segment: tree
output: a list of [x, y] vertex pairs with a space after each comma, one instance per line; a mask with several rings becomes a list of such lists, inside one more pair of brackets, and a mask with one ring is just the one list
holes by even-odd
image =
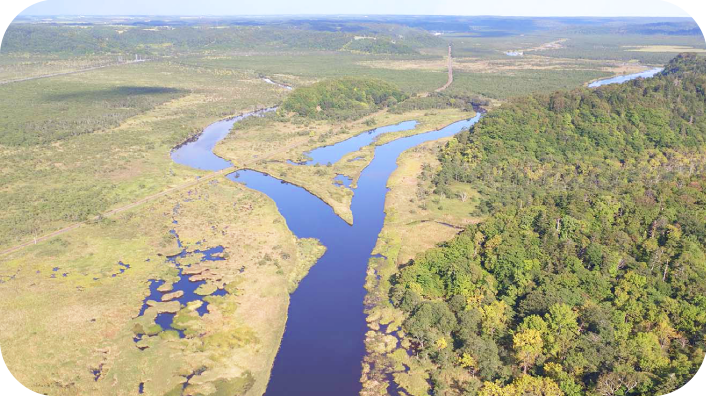
[[489, 382], [485, 382], [478, 396], [564, 396], [564, 394], [556, 383], [552, 379], [540, 377], [535, 377], [527, 375], [523, 375], [507, 386], [503, 387], [498, 383]]
[[448, 344], [445, 338], [444, 337], [440, 337], [442, 338], [437, 339], [435, 343], [436, 348], [439, 350], [439, 351], [447, 348]]
[[478, 395], [481, 396], [507, 396], [508, 394], [504, 392], [503, 387], [497, 382], [485, 381]]
[[541, 333], [537, 330], [533, 329], [526, 329], [516, 333], [513, 337], [513, 346], [516, 358], [520, 363], [522, 367], [523, 374], [527, 374], [528, 368], [534, 364], [537, 358], [542, 352], [543, 346], [544, 346]]
[[468, 353], [464, 352], [461, 357], [458, 358], [458, 362], [461, 367], [469, 370], [469, 371], [474, 379], [477, 371], [477, 361]]
[[560, 303], [550, 307], [550, 312], [546, 315], [547, 331], [547, 350], [549, 354], [555, 357], [559, 357], [564, 355], [575, 337], [579, 334], [579, 330], [577, 320], [578, 315], [566, 304]]
[[639, 332], [635, 338], [631, 342], [632, 350], [637, 359], [640, 368], [646, 371], [654, 371], [663, 367], [669, 364], [669, 359], [665, 356], [660, 344], [658, 336], [651, 332]]
[[503, 301], [495, 301], [488, 305], [481, 307], [482, 317], [481, 326], [484, 333], [492, 337], [504, 332], [506, 330], [508, 319], [508, 314], [509, 306]]
[[[482, 223], [471, 225], [453, 240], [427, 252], [400, 269], [399, 284], [406, 289], [418, 290], [422, 301], [448, 304], [458, 323], [450, 333], [431, 331], [428, 345], [443, 335], [449, 342], [443, 353], [454, 353], [462, 366], [465, 354], [475, 362], [467, 362], [486, 383], [479, 392], [485, 396], [532, 395], [559, 390], [568, 396], [593, 395], [665, 394], [686, 381], [703, 359], [703, 330], [706, 325], [706, 224], [704, 220], [706, 196], [706, 89], [706, 58], [679, 57], [659, 77], [593, 90], [584, 89], [515, 99], [485, 115], [472, 130], [453, 137], [438, 154], [442, 169], [431, 178], [436, 194], [450, 194], [452, 182], [469, 183], [481, 198], [475, 214], [483, 217]], [[434, 368], [438, 378], [454, 376], [440, 365]], [[553, 382], [529, 376], [538, 373]], [[404, 312], [415, 317], [417, 307]]]
[[627, 394], [640, 384], [640, 376], [634, 372], [610, 372], [601, 375], [598, 379], [596, 390], [601, 396], [611, 396]]

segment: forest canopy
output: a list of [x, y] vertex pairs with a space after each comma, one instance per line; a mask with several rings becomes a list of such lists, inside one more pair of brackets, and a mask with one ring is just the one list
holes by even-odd
[[284, 111], [293, 112], [303, 117], [334, 119], [347, 119], [358, 118], [383, 108], [392, 106], [402, 101], [407, 97], [399, 88], [392, 84], [378, 79], [345, 77], [337, 79], [325, 80], [306, 87], [297, 88], [285, 101], [280, 108]]
[[598, 88], [531, 96], [509, 102], [445, 145], [440, 158], [443, 165], [435, 180], [438, 194], [448, 194], [450, 182], [470, 183], [481, 192], [483, 223], [470, 226], [452, 241], [424, 253], [407, 264], [394, 276], [390, 296], [392, 304], [406, 313], [403, 327], [411, 341], [412, 352], [432, 365], [428, 372], [434, 395], [613, 395], [664, 394], [683, 386], [696, 372], [704, 358], [706, 313], [706, 180], [704, 176], [706, 144], [706, 60], [688, 54], [678, 56], [655, 78]]

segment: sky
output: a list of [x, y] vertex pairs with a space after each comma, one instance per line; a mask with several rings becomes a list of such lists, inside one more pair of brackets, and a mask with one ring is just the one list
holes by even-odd
[[357, 0], [348, 1], [326, 0], [117, 0], [110, 1], [94, 0], [45, 0], [26, 9], [21, 15], [221, 15], [225, 16], [238, 15], [351, 14], [357, 15], [372, 14], [415, 15], [486, 15], [519, 16], [689, 16], [676, 5], [660, 0], [460, 0]]

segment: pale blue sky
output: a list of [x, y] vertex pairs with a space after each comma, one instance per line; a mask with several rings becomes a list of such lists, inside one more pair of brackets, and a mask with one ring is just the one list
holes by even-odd
[[122, 0], [105, 1], [99, 0], [46, 0], [25, 10], [21, 15], [272, 15], [295, 14], [379, 14], [434, 15], [492, 15], [515, 16], [689, 16], [674, 4], [659, 0], [472, 0], [319, 0]]

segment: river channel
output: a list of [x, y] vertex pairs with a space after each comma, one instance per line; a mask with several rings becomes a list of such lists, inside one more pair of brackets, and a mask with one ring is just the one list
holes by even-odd
[[663, 70], [663, 68], [655, 68], [637, 73], [618, 76], [599, 80], [594, 81], [588, 84], [588, 88], [593, 88], [613, 84], [618, 84], [622, 83], [639, 78], [649, 78], [654, 76]]
[[[396, 169], [398, 156], [404, 151], [425, 142], [455, 135], [480, 119], [481, 113], [472, 118], [456, 122], [440, 129], [398, 139], [376, 147], [374, 158], [361, 174], [352, 200], [353, 226], [347, 224], [323, 201], [302, 188], [253, 170], [241, 170], [228, 175], [229, 179], [266, 194], [275, 202], [291, 231], [299, 238], [316, 238], [328, 248], [291, 297], [286, 330], [274, 366], [266, 394], [270, 396], [283, 395], [357, 395], [360, 390], [361, 363], [365, 352], [364, 337], [367, 330], [363, 302], [365, 294], [364, 283], [368, 261], [384, 222], [384, 204], [389, 176]], [[204, 130], [198, 137], [176, 148], [171, 155], [175, 162], [199, 169], [216, 171], [232, 166], [229, 162], [213, 154], [212, 150], [216, 143], [226, 136], [235, 123], [247, 117], [262, 115], [271, 108], [215, 123]], [[299, 166], [305, 166], [333, 160], [360, 149], [361, 143], [370, 144], [373, 138], [385, 133], [414, 128], [416, 121], [411, 120], [399, 124], [378, 128], [326, 148], [323, 152], [309, 153], [315, 159]]]
[[[328, 248], [326, 252], [312, 268], [291, 297], [286, 328], [266, 392], [267, 396], [305, 395], [309, 396], [358, 395], [360, 391], [361, 363], [365, 354], [364, 339], [367, 330], [363, 302], [365, 294], [364, 285], [368, 261], [384, 222], [384, 203], [387, 191], [387, 179], [397, 167], [397, 157], [406, 150], [426, 142], [454, 135], [476, 123], [483, 116], [479, 112], [475, 117], [453, 123], [443, 128], [397, 139], [376, 147], [373, 160], [362, 172], [355, 189], [351, 207], [355, 224], [350, 225], [337, 216], [330, 206], [304, 189], [255, 170], [240, 170], [226, 176], [231, 180], [268, 195], [276, 204], [291, 231], [299, 238], [315, 238]], [[216, 171], [232, 166], [229, 162], [215, 155], [212, 151], [217, 142], [226, 136], [236, 122], [251, 116], [260, 116], [275, 109], [269, 108], [212, 124], [200, 135], [176, 148], [171, 154], [175, 162], [199, 169]], [[366, 132], [348, 140], [307, 153], [311, 160], [299, 164], [289, 162], [293, 166], [306, 166], [337, 161], [345, 155], [373, 142], [376, 137], [384, 133], [415, 128], [416, 121], [411, 120], [399, 124], [387, 126]], [[588, 86], [595, 87], [653, 76], [662, 69], [654, 69], [645, 72], [595, 81]]]

